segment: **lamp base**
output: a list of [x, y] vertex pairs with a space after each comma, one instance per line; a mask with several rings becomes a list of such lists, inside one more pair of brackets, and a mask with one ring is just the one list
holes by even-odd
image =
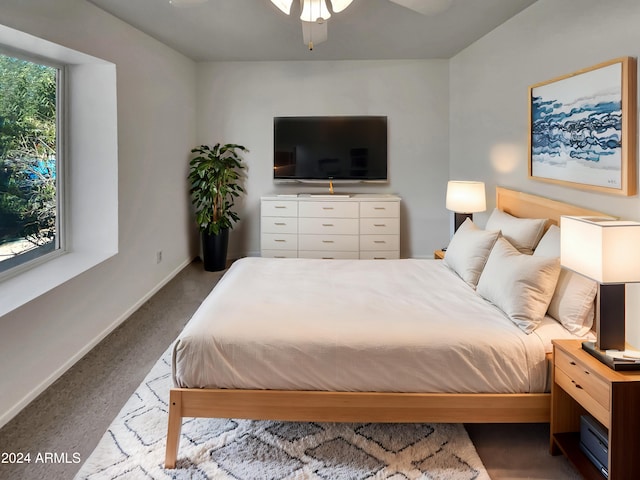
[[467, 218], [473, 220], [473, 214], [471, 213], [457, 213], [457, 211], [454, 215], [454, 231], [455, 233], [458, 229]]
[[595, 342], [584, 341], [581, 348], [587, 352], [602, 363], [606, 365], [610, 368], [617, 371], [627, 371], [640, 370], [640, 362], [631, 359], [627, 360], [615, 359], [607, 355], [606, 352], [597, 348]]

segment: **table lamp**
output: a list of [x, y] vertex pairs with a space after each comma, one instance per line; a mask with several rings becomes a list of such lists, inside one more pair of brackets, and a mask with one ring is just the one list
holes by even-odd
[[455, 212], [455, 222], [454, 233], [467, 218], [473, 219], [473, 213], [486, 211], [486, 203], [485, 186], [483, 182], [471, 181], [449, 181], [447, 186], [446, 201], [446, 208], [451, 211]]
[[625, 350], [625, 283], [640, 283], [640, 223], [631, 221], [621, 221], [603, 218], [562, 216], [561, 221], [561, 265], [594, 280], [598, 283], [598, 291], [596, 299], [596, 342], [583, 342], [582, 348], [604, 363], [615, 369], [640, 369], [640, 363], [634, 363], [631, 368], [631, 361], [613, 361], [611, 356], [605, 354], [605, 350]]

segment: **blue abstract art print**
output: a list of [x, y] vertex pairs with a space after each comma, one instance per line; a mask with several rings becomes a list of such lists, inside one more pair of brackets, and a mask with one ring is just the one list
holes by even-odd
[[529, 174], [532, 178], [579, 187], [628, 195], [635, 195], [636, 175], [635, 155], [636, 135], [636, 73], [635, 59], [625, 57], [530, 87], [530, 151]]

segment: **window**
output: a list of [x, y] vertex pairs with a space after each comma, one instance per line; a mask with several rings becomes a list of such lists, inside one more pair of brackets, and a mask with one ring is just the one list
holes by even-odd
[[[49, 245], [54, 247], [54, 251], [0, 273], [0, 317], [118, 254], [118, 130], [116, 65], [102, 59], [71, 49], [0, 24], [0, 54], [28, 61], [41, 67], [52, 67], [56, 73], [56, 164], [55, 169], [57, 214], [55, 243]], [[0, 80], [0, 98], [4, 98], [3, 84]], [[7, 264], [10, 260], [3, 260], [0, 264]]]
[[34, 263], [61, 250], [61, 163], [60, 132], [62, 70], [57, 67], [30, 60], [0, 53], [0, 277], [5, 276], [18, 267]]

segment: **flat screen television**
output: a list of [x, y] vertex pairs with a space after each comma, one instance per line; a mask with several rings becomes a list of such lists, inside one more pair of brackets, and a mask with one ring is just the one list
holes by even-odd
[[285, 181], [319, 181], [326, 180], [349, 181], [387, 181], [387, 116], [315, 116], [313, 117], [274, 117], [274, 180]]

